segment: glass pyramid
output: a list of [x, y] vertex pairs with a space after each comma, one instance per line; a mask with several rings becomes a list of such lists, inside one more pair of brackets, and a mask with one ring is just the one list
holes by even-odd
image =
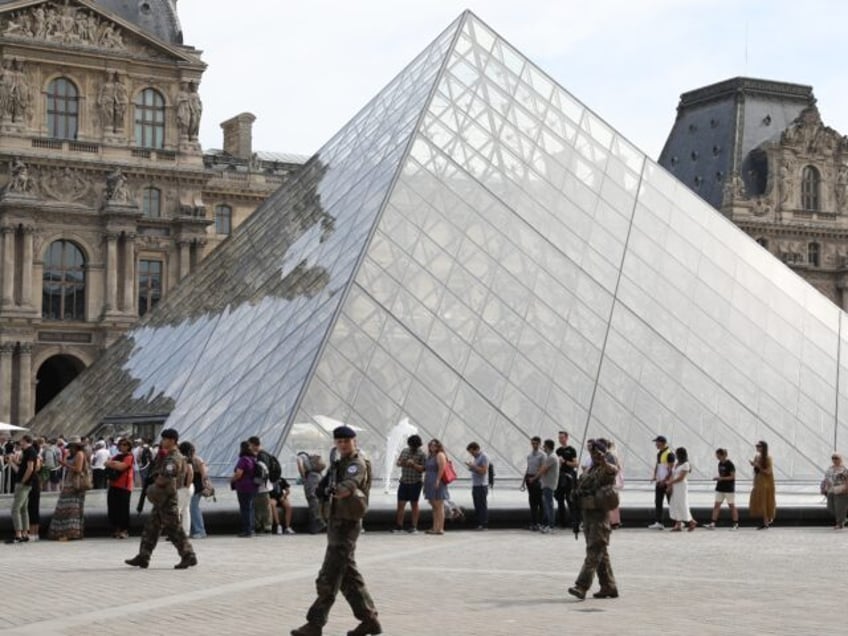
[[292, 475], [295, 452], [327, 449], [336, 422], [353, 424], [379, 478], [391, 469], [394, 450], [387, 440], [407, 420], [424, 438], [439, 437], [457, 458], [476, 439], [506, 477], [522, 475], [530, 435], [554, 438], [559, 429], [569, 430], [575, 446], [596, 435], [615, 439], [630, 477], [650, 476], [657, 433], [688, 449], [698, 478], [712, 477], [714, 448], [728, 447], [743, 476], [756, 439], [769, 441], [780, 479], [818, 479], [828, 454], [847, 432], [844, 313], [631, 144], [467, 11], [314, 156], [295, 180], [276, 193], [155, 310], [37, 416], [31, 425], [38, 432], [90, 433], [108, 418], [159, 416], [196, 444], [215, 475], [229, 474], [241, 439], [257, 433]]

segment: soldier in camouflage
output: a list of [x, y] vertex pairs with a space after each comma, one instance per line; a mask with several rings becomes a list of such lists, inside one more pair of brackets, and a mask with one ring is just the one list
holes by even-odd
[[596, 508], [594, 495], [602, 488], [614, 484], [617, 468], [610, 460], [605, 444], [597, 440], [590, 440], [588, 445], [592, 461], [592, 467], [581, 476], [574, 492], [574, 502], [580, 506], [586, 543], [586, 553], [585, 560], [574, 586], [568, 589], [568, 593], [582, 600], [591, 586], [596, 572], [600, 583], [600, 590], [593, 595], [596, 598], [618, 598], [618, 592], [607, 549], [611, 532], [608, 511]]
[[163, 531], [177, 550], [181, 558], [180, 562], [173, 567], [177, 569], [185, 569], [197, 564], [197, 558], [180, 522], [178, 506], [177, 485], [185, 479], [186, 463], [176, 446], [180, 437], [175, 429], [166, 429], [161, 432], [160, 450], [153, 463], [150, 474], [150, 483], [146, 492], [148, 500], [153, 504], [153, 508], [147, 520], [143, 531], [139, 553], [132, 559], [125, 560], [126, 564], [147, 569], [153, 551]]
[[316, 580], [317, 598], [307, 613], [307, 623], [291, 632], [291, 636], [320, 636], [339, 589], [351, 607], [354, 614], [361, 622], [355, 629], [347, 632], [348, 636], [363, 636], [382, 633], [375, 606], [355, 563], [354, 554], [357, 540], [361, 530], [361, 521], [367, 508], [367, 498], [371, 483], [366, 462], [356, 449], [354, 430], [346, 426], [339, 426], [333, 432], [338, 459], [327, 469], [330, 473], [328, 488], [331, 499], [327, 531], [328, 543], [323, 564]]

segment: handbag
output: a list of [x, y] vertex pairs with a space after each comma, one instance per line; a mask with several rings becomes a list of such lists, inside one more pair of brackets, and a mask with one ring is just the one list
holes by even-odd
[[454, 482], [457, 478], [457, 474], [453, 466], [452, 462], [448, 459], [446, 463], [443, 471], [442, 480], [446, 485]]

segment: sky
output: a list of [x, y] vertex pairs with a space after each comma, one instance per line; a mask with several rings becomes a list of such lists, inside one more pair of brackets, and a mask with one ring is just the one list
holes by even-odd
[[848, 65], [844, 62], [848, 2], [837, 0], [637, 0], [465, 0], [241, 0], [177, 0], [185, 43], [203, 51], [203, 59], [208, 65], [199, 90], [205, 106], [199, 139], [205, 149], [222, 147], [220, 123], [243, 111], [255, 114], [253, 149], [312, 155], [466, 8], [471, 10], [511, 44], [650, 157], [657, 159], [674, 121], [680, 93], [726, 79], [743, 76], [812, 85], [824, 123], [848, 135]]

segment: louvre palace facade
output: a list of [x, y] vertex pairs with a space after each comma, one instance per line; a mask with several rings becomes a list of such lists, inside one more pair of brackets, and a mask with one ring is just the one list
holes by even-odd
[[198, 50], [184, 43], [174, 0], [82, 0], [54, 1], [0, 0], [0, 319], [0, 421], [24, 423], [128, 329], [197, 269], [200, 262], [305, 160], [301, 157], [252, 151], [251, 128], [255, 117], [246, 111], [223, 123], [223, 149], [203, 151], [197, 137], [203, 106], [200, 96], [205, 65]]

